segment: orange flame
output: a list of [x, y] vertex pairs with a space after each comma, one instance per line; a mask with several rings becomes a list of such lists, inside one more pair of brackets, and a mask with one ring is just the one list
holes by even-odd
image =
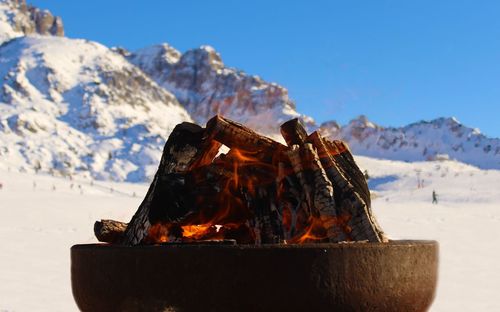
[[[332, 237], [331, 229], [337, 232], [333, 235], [337, 235], [342, 232], [348, 234], [352, 231], [351, 230], [347, 223], [351, 219], [351, 215], [345, 214], [339, 216], [327, 216], [311, 217], [308, 221], [308, 225], [309, 224], [303, 232], [303, 233], [296, 236], [289, 240], [289, 243], [298, 244], [302, 244], [307, 243], [313, 241], [325, 240]], [[350, 240], [349, 236], [346, 240]]]
[[[285, 189], [282, 180], [294, 170], [282, 163], [281, 167], [275, 164], [276, 159], [262, 161], [258, 152], [249, 152], [232, 148], [227, 154], [220, 156], [222, 161], [213, 163], [221, 166], [216, 169], [223, 172], [216, 184], [222, 189], [215, 188], [212, 193], [198, 196], [195, 201], [200, 207], [196, 213], [179, 223], [160, 223], [152, 225], [145, 240], [149, 243], [163, 243], [175, 241], [186, 241], [230, 239], [234, 239], [242, 243], [253, 243], [256, 239], [256, 235], [248, 222], [254, 214], [246, 196], [255, 197], [262, 188], [275, 183], [274, 196], [277, 203], [283, 199]], [[309, 213], [302, 210], [294, 211], [292, 206], [283, 201], [281, 214], [283, 227], [289, 236], [300, 231], [287, 242], [294, 244], [302, 244], [314, 241], [322, 241], [332, 237], [332, 231], [337, 231], [337, 234], [350, 232], [347, 222], [351, 219], [351, 215], [309, 217]], [[206, 179], [205, 174], [192, 176], [196, 179]]]
[[208, 223], [207, 224], [197, 225], [186, 225], [181, 227], [183, 231], [182, 230], [182, 234], [183, 238], [193, 239], [198, 240], [203, 238], [207, 233], [213, 225]]
[[148, 232], [148, 234], [145, 240], [148, 242], [159, 243], [164, 243], [169, 241], [168, 230], [168, 226], [166, 226], [160, 223], [158, 223], [151, 226]]

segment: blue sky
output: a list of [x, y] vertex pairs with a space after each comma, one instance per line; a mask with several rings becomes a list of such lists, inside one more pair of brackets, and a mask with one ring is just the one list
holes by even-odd
[[88, 0], [84, 1], [28, 0], [32, 4], [49, 10], [63, 18], [67, 36], [94, 40], [109, 46], [122, 46], [131, 50], [159, 43], [166, 42], [182, 51], [206, 44], [214, 46], [221, 54], [225, 64], [285, 86], [296, 103], [299, 111], [312, 116], [319, 122], [333, 119], [344, 123], [363, 113], [376, 123], [387, 126], [398, 126], [421, 120], [445, 116], [455, 116], [466, 125], [479, 128], [488, 136], [500, 137], [500, 15], [500, 1], [428, 1], [424, 0], [414, 1], [280, 1], [262, 0], [176, 1]]

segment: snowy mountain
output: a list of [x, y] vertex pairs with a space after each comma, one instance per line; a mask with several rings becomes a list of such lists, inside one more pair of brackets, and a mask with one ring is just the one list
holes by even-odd
[[59, 17], [53, 16], [48, 10], [41, 10], [35, 7], [27, 5], [25, 0], [0, 0], [0, 44], [13, 38], [35, 33], [43, 35], [49, 35], [64, 36], [64, 31], [62, 19]]
[[371, 122], [363, 115], [343, 126], [333, 121], [324, 123], [319, 127], [327, 137], [340, 138], [348, 142], [353, 152], [359, 155], [396, 160], [413, 161], [430, 160], [448, 158], [454, 159], [486, 169], [500, 169], [500, 138], [488, 138], [477, 129], [473, 129], [462, 125], [456, 118], [440, 118], [430, 121], [422, 121], [398, 128], [379, 126]]
[[165, 138], [177, 123], [191, 119], [188, 113], [180, 106], [175, 97], [157, 84], [119, 54], [95, 42], [58, 37], [32, 36], [13, 39], [0, 46], [0, 76], [3, 81], [0, 93], [0, 154], [3, 166], [21, 167], [26, 170], [54, 171], [61, 174], [74, 174], [78, 172], [87, 172], [95, 178], [134, 181], [142, 181], [154, 174]]
[[219, 53], [209, 46], [204, 46], [181, 53], [167, 44], [148, 47], [132, 53], [124, 52], [130, 61], [135, 64], [148, 74], [163, 87], [174, 94], [182, 105], [184, 105], [196, 121], [201, 124], [205, 124], [208, 119], [216, 114], [221, 114], [229, 118], [243, 123], [261, 132], [273, 136], [279, 133], [279, 125], [287, 120], [298, 117], [310, 128], [315, 128], [314, 119], [297, 113], [295, 105], [289, 97], [286, 89], [274, 83], [269, 83], [256, 76], [248, 75], [242, 71], [225, 66]]
[[[300, 117], [310, 130], [315, 129], [314, 120], [296, 112], [294, 104], [288, 97], [287, 90], [279, 85], [268, 83], [256, 76], [250, 76], [241, 71], [225, 67], [219, 54], [211, 47], [205, 46], [188, 51], [183, 54], [167, 44], [149, 47], [132, 53], [120, 50], [128, 59], [146, 72], [163, 87], [173, 93], [186, 108], [197, 122], [202, 124], [217, 112], [246, 124], [266, 134], [275, 135], [279, 124], [291, 118]], [[369, 121], [363, 116], [342, 127], [335, 122], [322, 123], [321, 129], [327, 136], [347, 140], [355, 153], [373, 157], [408, 161], [429, 160], [448, 157], [484, 168], [493, 168], [500, 169], [500, 140], [487, 138], [477, 130], [463, 126], [455, 118], [442, 118], [427, 122], [419, 122], [400, 128], [383, 128]]]
[[[191, 119], [201, 124], [217, 113], [241, 122], [265, 134], [280, 138], [278, 126], [285, 121], [298, 116], [310, 130], [317, 128], [313, 119], [298, 113], [285, 88], [224, 65], [220, 55], [212, 47], [204, 46], [181, 53], [167, 44], [155, 45], [132, 53], [120, 48], [110, 49], [95, 42], [65, 38], [62, 20], [49, 12], [28, 5], [22, 0], [0, 0], [0, 77], [2, 81], [0, 95], [0, 167], [11, 167], [28, 171], [44, 171], [64, 175], [85, 174], [97, 179], [110, 179], [120, 181], [147, 181], [155, 172], [164, 142], [175, 124]], [[448, 157], [484, 168], [500, 168], [500, 139], [490, 139], [450, 118], [412, 124], [401, 128], [383, 128], [361, 117], [342, 127], [334, 122], [326, 122], [320, 127], [327, 136], [347, 140], [356, 154], [406, 161], [425, 160]]]

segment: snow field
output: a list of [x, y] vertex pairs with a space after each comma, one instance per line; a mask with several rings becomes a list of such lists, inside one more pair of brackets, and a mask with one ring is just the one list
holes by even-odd
[[[500, 311], [500, 304], [496, 299], [500, 284], [500, 195], [497, 190], [500, 185], [500, 171], [492, 170], [485, 171], [453, 161], [408, 163], [357, 157], [360, 167], [367, 170], [370, 176], [369, 184], [374, 193], [373, 210], [382, 227], [392, 239], [434, 239], [440, 242], [440, 269], [437, 295], [431, 311]], [[22, 173], [0, 169], [0, 183], [4, 183], [0, 195], [0, 237], [2, 253], [0, 259], [0, 311], [77, 311], [71, 292], [69, 248], [74, 244], [96, 242], [93, 233], [93, 222], [105, 218], [128, 221], [134, 213], [147, 189], [147, 185], [139, 184], [91, 182], [82, 178], [73, 180], [29, 173]], [[439, 200], [437, 206], [431, 203], [431, 190], [436, 190]], [[418, 175], [423, 181], [423, 187], [418, 188]]]

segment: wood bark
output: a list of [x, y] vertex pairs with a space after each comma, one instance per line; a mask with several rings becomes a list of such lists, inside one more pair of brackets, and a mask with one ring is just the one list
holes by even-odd
[[281, 127], [281, 132], [290, 148], [286, 153], [289, 157], [295, 173], [299, 180], [312, 218], [319, 224], [323, 224], [326, 230], [326, 236], [325, 240], [335, 242], [347, 239], [338, 226], [334, 190], [332, 183], [327, 176], [315, 147], [309, 143], [305, 143], [308, 134], [297, 118], [284, 123]]
[[302, 206], [302, 198], [298, 182], [289, 163], [284, 160], [278, 161], [278, 173], [276, 178], [277, 192], [276, 196], [278, 205], [277, 209], [281, 217], [282, 223], [283, 238], [288, 241], [296, 234], [297, 224], [297, 212]]
[[281, 133], [287, 144], [290, 147], [294, 145], [300, 145], [304, 143], [308, 135], [305, 129], [300, 122], [299, 119], [295, 118], [286, 122], [280, 126]]
[[99, 242], [114, 243], [121, 243], [122, 239], [128, 224], [123, 222], [112, 220], [103, 220], [99, 221], [96, 221], [94, 225], [94, 233]]
[[354, 186], [351, 182], [345, 175], [346, 172], [351, 172], [354, 170], [359, 170], [358, 166], [349, 168], [344, 167], [342, 170], [333, 157], [342, 153], [350, 153], [347, 148], [342, 149], [343, 145], [339, 147], [335, 145], [335, 150], [330, 154], [331, 149], [328, 149], [326, 142], [317, 131], [309, 136], [308, 141], [312, 142], [322, 157], [320, 159], [328, 177], [333, 183], [336, 193], [340, 195], [337, 198], [337, 214], [348, 216], [346, 231], [353, 240], [358, 241], [367, 240], [373, 242], [380, 242], [386, 240], [383, 232], [373, 216], [370, 206], [359, 194], [360, 190]]
[[310, 183], [303, 164], [300, 151], [300, 145], [294, 145], [284, 153], [288, 156], [294, 172], [299, 182], [301, 190], [301, 197], [303, 197], [302, 206], [307, 215], [310, 216], [312, 213], [314, 208], [313, 203], [313, 187]]
[[260, 237], [259, 237], [262, 244], [272, 244], [279, 243], [284, 240], [284, 235], [282, 227], [282, 220], [281, 215], [277, 209], [274, 196], [275, 192], [275, 186], [271, 186], [260, 186], [258, 187], [250, 208], [254, 213], [254, 221], [257, 226]]
[[187, 215], [193, 207], [189, 203], [189, 191], [185, 187], [185, 173], [194, 164], [199, 166], [208, 161], [212, 154], [215, 156], [215, 150], [217, 146], [210, 142], [206, 143], [204, 140], [205, 130], [199, 126], [195, 124], [185, 122], [176, 126], [169, 137], [164, 147], [159, 167], [144, 199], [129, 224], [125, 233], [124, 238], [122, 243], [126, 245], [135, 245], [140, 244], [147, 235], [151, 225], [158, 222], [177, 221]]
[[316, 233], [314, 236], [322, 241], [339, 242], [347, 239], [343, 229], [341, 220], [337, 210], [336, 205], [333, 186], [324, 169], [314, 146], [310, 143], [306, 143], [302, 146], [294, 145], [287, 153], [293, 166], [295, 174], [300, 182], [301, 187], [301, 191], [304, 195], [307, 204], [309, 216], [309, 228], [302, 228], [302, 233], [308, 231], [313, 233], [322, 227], [326, 230], [325, 234]]
[[236, 148], [241, 150], [260, 153], [264, 156], [273, 156], [274, 152], [283, 148], [284, 148], [284, 145], [269, 138], [259, 134], [252, 130], [238, 123], [225, 118], [219, 115], [217, 115], [207, 122], [207, 137], [219, 142], [230, 148]]
[[339, 140], [335, 140], [331, 141], [323, 138], [323, 142], [324, 142], [329, 152], [340, 171], [341, 170], [343, 174], [355, 188], [358, 193], [368, 206], [371, 206], [371, 201], [369, 189], [364, 175], [357, 165], [350, 150], [345, 142]]

